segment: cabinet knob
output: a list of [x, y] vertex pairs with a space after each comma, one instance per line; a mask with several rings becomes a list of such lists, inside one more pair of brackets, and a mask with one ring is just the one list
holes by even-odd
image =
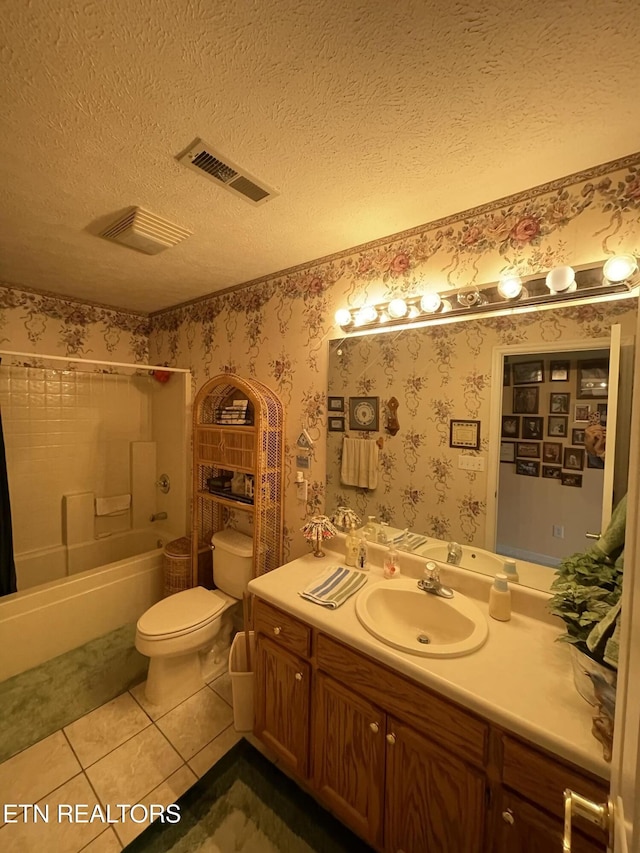
[[273, 632], [276, 636], [280, 635], [282, 629], [278, 626], [273, 628]]
[[298, 682], [302, 681], [303, 677], [303, 674], [300, 672], [296, 672], [295, 674], [295, 678]]
[[386, 735], [386, 739], [387, 741], [390, 745], [394, 745], [396, 742], [396, 737], [394, 733], [390, 733]]
[[371, 731], [375, 734], [377, 734], [379, 730], [379, 724], [375, 722], [371, 722], [369, 725]]
[[502, 819], [507, 823], [512, 825], [516, 822], [511, 809], [507, 809], [502, 812]]

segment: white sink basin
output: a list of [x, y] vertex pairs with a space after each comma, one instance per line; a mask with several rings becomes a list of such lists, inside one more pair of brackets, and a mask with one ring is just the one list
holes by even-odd
[[455, 657], [468, 654], [478, 649], [486, 641], [488, 634], [487, 620], [477, 606], [468, 598], [456, 592], [451, 600], [420, 590], [415, 579], [399, 578], [366, 587], [358, 596], [356, 602], [356, 613], [363, 626], [374, 636], [386, 644], [406, 652], [427, 657]]
[[[491, 576], [503, 571], [505, 558], [482, 549], [463, 545], [461, 561], [458, 565], [463, 568], [473, 570]], [[436, 560], [443, 563], [447, 563], [447, 543], [441, 542], [430, 542], [417, 549], [416, 553], [423, 558]]]

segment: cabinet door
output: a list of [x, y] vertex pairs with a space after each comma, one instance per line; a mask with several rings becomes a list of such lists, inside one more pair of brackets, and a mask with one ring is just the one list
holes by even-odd
[[[494, 853], [563, 853], [563, 826], [562, 822], [512, 793], [503, 790], [500, 814], [497, 821], [496, 838]], [[599, 846], [593, 841], [587, 839], [574, 829], [572, 833], [572, 853], [604, 853], [606, 845]]]
[[363, 838], [377, 846], [382, 838], [382, 818], [384, 767], [384, 713], [376, 706], [346, 688], [320, 671], [316, 677], [314, 697], [314, 729], [313, 766], [314, 786], [324, 801], [335, 814]]
[[391, 853], [482, 853], [483, 842], [486, 781], [483, 774], [469, 767], [436, 745], [437, 731], [430, 740], [400, 722], [388, 717], [387, 730], [386, 775], [385, 849]]
[[307, 662], [258, 634], [256, 651], [255, 708], [255, 734], [301, 777], [308, 776], [309, 752], [309, 724], [311, 668]]

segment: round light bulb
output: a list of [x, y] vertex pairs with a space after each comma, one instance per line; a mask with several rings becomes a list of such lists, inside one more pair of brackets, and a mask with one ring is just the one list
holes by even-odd
[[623, 282], [632, 276], [638, 269], [638, 264], [636, 259], [633, 255], [627, 254], [612, 257], [605, 262], [603, 269], [603, 275], [607, 282], [614, 284]]
[[374, 306], [370, 305], [364, 305], [359, 311], [356, 318], [356, 325], [362, 325], [369, 324], [375, 321], [378, 315]]
[[451, 311], [452, 311], [453, 307], [451, 302], [447, 299], [442, 299], [441, 313], [447, 313]]
[[352, 316], [350, 311], [346, 308], [342, 308], [336, 311], [334, 319], [337, 324], [342, 327], [350, 325], [352, 321]]
[[387, 310], [391, 319], [400, 319], [406, 316], [408, 310], [405, 300], [400, 298], [395, 298], [389, 304]]
[[420, 301], [421, 310], [427, 313], [434, 313], [442, 306], [442, 300], [439, 294], [435, 291], [423, 295]]
[[576, 289], [571, 287], [575, 282], [575, 272], [571, 266], [561, 266], [553, 269], [546, 275], [546, 284], [551, 293], [557, 293], [567, 291], [571, 288], [570, 292]]
[[508, 274], [502, 277], [497, 287], [499, 294], [505, 299], [514, 299], [521, 295], [523, 288], [522, 279], [516, 274]]

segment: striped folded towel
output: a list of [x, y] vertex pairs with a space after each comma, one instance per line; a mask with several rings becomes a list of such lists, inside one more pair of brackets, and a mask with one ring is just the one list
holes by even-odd
[[366, 583], [367, 578], [362, 572], [349, 570], [343, 567], [332, 566], [299, 593], [301, 597], [305, 598], [317, 604], [334, 609], [340, 606]]

